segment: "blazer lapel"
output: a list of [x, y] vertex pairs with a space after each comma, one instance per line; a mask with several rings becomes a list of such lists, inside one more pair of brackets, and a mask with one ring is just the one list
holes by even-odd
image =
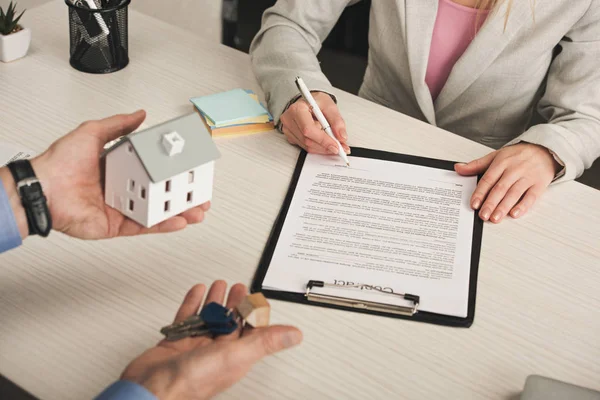
[[449, 105], [473, 83], [492, 63], [500, 54], [510, 42], [513, 37], [519, 30], [525, 21], [533, 19], [530, 1], [513, 1], [506, 29], [504, 28], [506, 7], [506, 0], [499, 10], [490, 13], [486, 21], [478, 33], [454, 66], [446, 82], [434, 104], [435, 112], [439, 112]]
[[435, 125], [435, 112], [430, 92], [425, 80], [431, 44], [431, 40], [438, 9], [438, 0], [405, 0], [406, 10], [406, 35], [405, 39], [412, 84], [416, 99], [425, 117], [429, 123]]

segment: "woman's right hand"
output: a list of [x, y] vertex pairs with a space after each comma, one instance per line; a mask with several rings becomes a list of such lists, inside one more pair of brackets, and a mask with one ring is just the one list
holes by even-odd
[[[300, 98], [287, 109], [280, 117], [280, 128], [290, 143], [301, 147], [310, 153], [323, 154], [338, 154], [338, 148], [336, 142], [324, 132], [320, 124], [314, 117], [311, 111], [310, 106], [303, 98]], [[347, 154], [350, 154], [350, 149], [346, 143], [348, 138], [344, 121], [340, 114], [337, 106], [329, 94], [322, 92], [311, 92], [320, 109], [329, 123], [334, 134], [341, 144]]]

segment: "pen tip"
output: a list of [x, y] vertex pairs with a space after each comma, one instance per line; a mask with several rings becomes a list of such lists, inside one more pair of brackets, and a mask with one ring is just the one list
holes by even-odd
[[347, 164], [348, 168], [350, 165], [350, 163], [348, 161]]

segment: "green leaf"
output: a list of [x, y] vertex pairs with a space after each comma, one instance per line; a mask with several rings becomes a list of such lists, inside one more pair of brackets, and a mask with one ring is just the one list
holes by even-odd
[[7, 35], [11, 33], [18, 25], [18, 23], [25, 11], [24, 9], [17, 17], [16, 14], [16, 4], [11, 1], [6, 11], [0, 6], [0, 34]]
[[25, 10], [21, 12], [21, 13], [14, 21], [15, 26], [17, 25], [19, 20], [20, 20], [23, 15], [25, 11]]
[[8, 9], [6, 16], [7, 22], [10, 23], [12, 22], [14, 15], [14, 7], [12, 2], [11, 2]]

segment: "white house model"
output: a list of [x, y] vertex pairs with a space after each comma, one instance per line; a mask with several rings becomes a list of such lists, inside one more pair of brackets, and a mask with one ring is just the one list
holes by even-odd
[[200, 117], [193, 113], [124, 137], [105, 152], [105, 202], [139, 224], [150, 227], [167, 219], [210, 200], [212, 196], [214, 167], [214, 161], [219, 157], [219, 153], [210, 135]]

